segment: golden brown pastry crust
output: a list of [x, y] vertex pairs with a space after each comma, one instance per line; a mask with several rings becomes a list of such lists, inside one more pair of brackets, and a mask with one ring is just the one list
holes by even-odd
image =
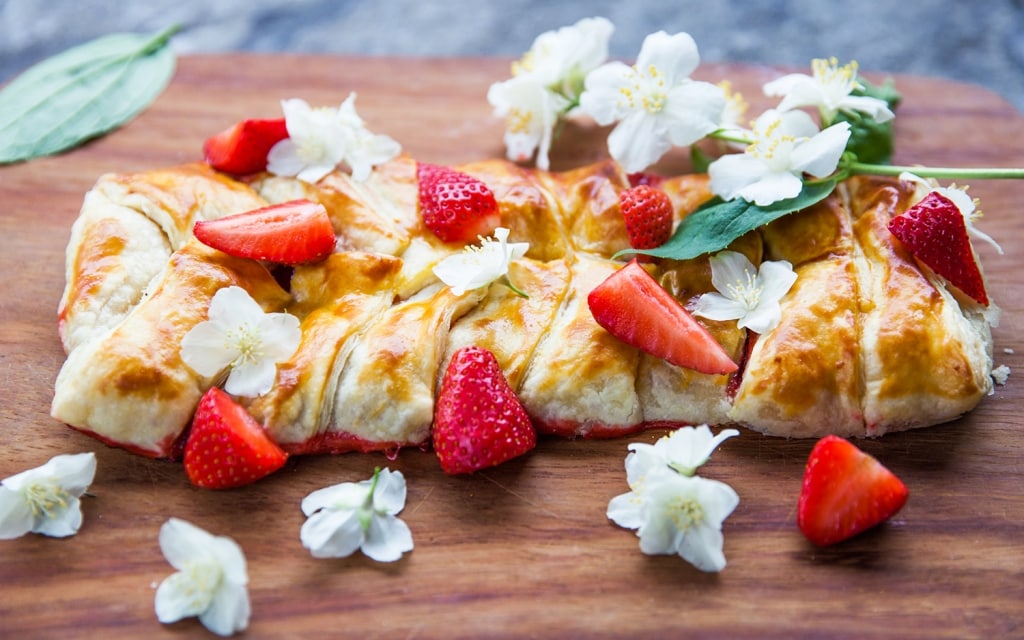
[[[531, 243], [527, 256], [511, 264], [510, 277], [531, 296], [523, 300], [499, 283], [457, 297], [437, 281], [431, 267], [463, 247], [442, 242], [425, 229], [419, 215], [415, 161], [403, 156], [378, 168], [362, 184], [337, 171], [315, 185], [263, 174], [239, 183], [199, 165], [102, 178], [87, 196], [68, 245], [67, 283], [60, 309], [61, 335], [69, 355], [57, 382], [52, 415], [76, 427], [148, 455], [169, 455], [203, 391], [217, 381], [200, 378], [179, 360], [181, 336], [204, 318], [212, 293], [229, 283], [242, 285], [268, 310], [286, 309], [300, 318], [303, 336], [298, 351], [280, 366], [271, 392], [243, 402], [284, 448], [297, 453], [387, 449], [427, 442], [439, 380], [455, 348], [474, 343], [493, 351], [539, 431], [564, 436], [609, 437], [653, 426], [706, 423], [742, 425], [777, 436], [809, 437], [832, 433], [868, 436], [950, 420], [971, 409], [991, 387], [991, 336], [984, 311], [947, 291], [940, 280], [918, 266], [886, 229], [887, 220], [908, 206], [911, 188], [893, 180], [851, 179], [826, 201], [739, 238], [731, 247], [752, 260], [790, 260], [799, 278], [782, 302], [782, 322], [766, 335], [749, 334], [731, 322], [701, 321], [743, 368], [739, 374], [712, 376], [676, 367], [620, 342], [595, 323], [587, 305], [586, 294], [623, 264], [610, 257], [628, 245], [617, 198], [630, 182], [612, 161], [557, 174], [530, 170], [494, 159], [459, 167], [492, 187], [512, 241]], [[298, 198], [316, 200], [327, 208], [339, 240], [337, 252], [321, 263], [295, 268], [286, 293], [261, 263], [228, 257], [188, 239], [193, 221]], [[712, 289], [708, 257], [685, 261], [655, 260], [645, 266], [684, 305]], [[706, 175], [670, 177], [662, 183], [681, 219], [710, 197]]]

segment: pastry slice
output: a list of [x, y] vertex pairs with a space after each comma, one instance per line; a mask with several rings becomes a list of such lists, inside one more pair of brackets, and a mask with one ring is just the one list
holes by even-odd
[[389, 308], [357, 337], [341, 372], [335, 394], [333, 414], [326, 430], [317, 436], [327, 450], [382, 450], [402, 446], [424, 444], [429, 438], [433, 415], [436, 381], [440, 364], [445, 352], [447, 334], [453, 321], [477, 303], [482, 295], [480, 289], [456, 297], [448, 287], [435, 285]]
[[579, 253], [570, 262], [569, 287], [561, 307], [534, 353], [518, 391], [520, 398], [539, 432], [567, 436], [609, 437], [634, 431], [642, 426], [643, 415], [636, 389], [636, 375], [640, 357], [639, 351], [614, 337], [595, 322], [587, 302], [588, 294], [623, 264]]
[[81, 211], [72, 228], [66, 256], [66, 285], [58, 308], [58, 329], [65, 351], [69, 352], [116, 326], [141, 300], [148, 285], [164, 268], [172, 250], [161, 228], [136, 210], [112, 202], [101, 189], [93, 189], [86, 194]]
[[544, 261], [564, 258], [569, 248], [569, 241], [559, 221], [558, 203], [542, 182], [542, 173], [525, 169], [504, 160], [488, 160], [454, 167], [486, 183], [497, 200], [503, 226], [510, 228], [510, 241], [527, 242], [531, 245], [526, 257]]
[[[690, 424], [726, 424], [732, 422], [727, 415], [732, 404], [731, 390], [739, 374], [711, 375], [673, 365], [658, 357], [642, 354], [637, 377], [637, 390], [643, 409], [644, 422], [646, 426]], [[686, 261], [666, 261], [657, 275], [660, 284], [685, 306], [702, 294], [713, 290], [709, 257], [704, 256]], [[742, 363], [748, 336], [747, 330], [738, 328], [737, 321], [714, 321], [703, 318], [697, 318], [722, 346], [734, 362]], [[755, 265], [760, 263], [762, 256], [762, 240], [760, 234], [752, 232], [734, 241], [728, 249], [743, 253]]]
[[248, 186], [215, 171], [204, 163], [192, 163], [170, 168], [131, 174], [111, 174], [102, 178], [95, 188], [102, 190], [112, 202], [138, 211], [160, 226], [173, 250], [181, 248], [191, 237], [191, 230], [196, 220], [210, 220], [267, 206], [267, 202]]
[[354, 250], [400, 256], [419, 227], [418, 212], [418, 191], [415, 162], [404, 155], [376, 168], [365, 182], [354, 181], [349, 175], [339, 171], [332, 172], [315, 184], [309, 184], [294, 178], [262, 174], [252, 182], [253, 186], [268, 202], [275, 203], [298, 199], [306, 199], [322, 204], [329, 214], [338, 239], [337, 251]]
[[603, 162], [560, 173], [538, 173], [538, 177], [559, 205], [560, 221], [574, 249], [607, 257], [630, 246], [623, 217], [619, 205], [619, 192], [630, 187], [626, 173], [612, 160]]
[[215, 382], [198, 375], [183, 363], [180, 356], [180, 341], [191, 328], [207, 318], [207, 309], [214, 294], [223, 287], [237, 285], [245, 289], [268, 311], [279, 311], [290, 299], [265, 268], [255, 261], [233, 258], [193, 240], [172, 255], [161, 275], [155, 280], [150, 292], [118, 325], [73, 349], [57, 376], [51, 411], [53, 417], [112, 444], [152, 457], [170, 457], [175, 442], [189, 423], [201, 394]]
[[130, 174], [105, 174], [87, 194], [69, 240], [66, 256], [66, 285], [59, 308], [59, 328], [66, 352], [116, 325], [140, 300], [146, 287], [166, 265], [171, 252], [181, 247], [191, 235], [191, 227], [197, 219], [212, 219], [261, 207], [266, 204], [253, 190], [218, 173], [200, 162], [171, 168]]
[[465, 346], [474, 345], [490, 350], [495, 356], [513, 391], [519, 387], [535, 349], [561, 307], [569, 284], [569, 269], [565, 260], [539, 261], [523, 259], [511, 263], [509, 273], [510, 280], [530, 297], [524, 299], [502, 284], [492, 284], [487, 291], [486, 297], [470, 311], [455, 322], [448, 337], [446, 357], [440, 371], [443, 372], [455, 351]]
[[785, 437], [812, 437], [826, 432], [847, 436], [863, 434], [860, 317], [861, 294], [848, 211], [838, 197], [831, 197], [809, 209], [781, 219], [763, 230], [766, 259], [790, 261], [798, 277], [793, 286], [780, 302], [782, 317], [777, 327], [764, 335], [751, 335], [752, 345], [728, 418], [756, 430]]
[[992, 361], [990, 325], [977, 305], [962, 306], [941, 283], [928, 277], [887, 229], [890, 219], [907, 208], [913, 187], [891, 181], [858, 178], [850, 181], [849, 186], [854, 218], [854, 233], [862, 250], [868, 282], [864, 294], [863, 358], [864, 382], [863, 410], [867, 436], [875, 436], [894, 431], [949, 421], [972, 409], [992, 388]]
[[288, 360], [278, 364], [277, 378], [271, 391], [248, 404], [249, 410], [280, 446], [293, 453], [302, 453], [322, 447], [317, 434], [326, 430], [332, 414], [338, 377], [356, 341], [352, 338], [381, 316], [391, 306], [395, 296], [394, 283], [401, 267], [401, 260], [390, 256], [359, 252], [333, 253], [326, 261], [318, 265], [297, 267], [291, 279], [291, 291], [296, 301], [292, 312], [301, 317], [302, 338], [296, 353]]

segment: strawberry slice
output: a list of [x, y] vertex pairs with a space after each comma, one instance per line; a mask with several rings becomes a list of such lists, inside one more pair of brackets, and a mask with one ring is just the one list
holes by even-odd
[[661, 246], [670, 238], [673, 225], [673, 205], [667, 194], [647, 184], [641, 184], [619, 192], [620, 209], [624, 219], [630, 244], [634, 249], [651, 249]]
[[206, 162], [215, 169], [233, 175], [246, 175], [266, 170], [268, 152], [278, 141], [289, 137], [284, 118], [276, 119], [250, 119], [242, 121], [205, 140], [203, 150]]
[[287, 459], [287, 453], [271, 440], [260, 424], [225, 392], [214, 386], [204, 394], [196, 410], [184, 454], [184, 464], [187, 475], [194, 485], [208, 489], [225, 489], [246, 485], [266, 476], [282, 467]]
[[418, 163], [417, 170], [420, 209], [425, 225], [444, 242], [471, 242], [480, 237], [490, 236], [501, 221], [500, 214], [493, 192], [481, 181], [469, 175], [447, 167], [425, 163]]
[[196, 222], [193, 229], [195, 237], [202, 243], [231, 255], [289, 265], [313, 262], [326, 258], [334, 249], [336, 240], [332, 224], [324, 207], [320, 204], [305, 200], [295, 200], [213, 220]]
[[436, 406], [432, 436], [433, 446], [444, 472], [451, 475], [472, 472], [501, 463], [524, 454], [536, 446], [536, 433], [523, 406], [509, 385], [493, 353], [483, 348], [472, 345], [461, 348], [454, 353], [444, 375]]
[[591, 291], [588, 297], [589, 308], [596, 322], [617, 338], [646, 352], [678, 366], [709, 374], [728, 374], [737, 370], [738, 366], [709, 332], [636, 261], [632, 260]]
[[887, 226], [892, 234], [899, 239], [916, 258], [970, 297], [983, 305], [989, 304], [983, 277], [971, 245], [963, 214], [953, 201], [933, 190], [918, 203], [892, 219]]
[[827, 546], [844, 540], [873, 527], [890, 518], [903, 507], [908, 497], [908, 491], [903, 482], [877, 460], [841, 437], [830, 435], [819, 440], [811, 451], [805, 470], [797, 511], [798, 526], [807, 539], [818, 546]]

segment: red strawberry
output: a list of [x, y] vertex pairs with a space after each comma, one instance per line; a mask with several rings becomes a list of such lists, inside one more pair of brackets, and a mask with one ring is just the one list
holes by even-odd
[[474, 242], [479, 236], [488, 237], [501, 222], [496, 200], [491, 190], [480, 180], [451, 168], [425, 163], [418, 163], [417, 170], [420, 209], [425, 225], [444, 242]]
[[493, 353], [478, 346], [466, 346], [455, 352], [445, 372], [436, 406], [432, 436], [433, 447], [446, 474], [467, 473], [499, 464], [529, 451], [536, 446], [536, 433], [524, 408], [507, 381]]
[[324, 207], [320, 204], [305, 200], [295, 200], [209, 221], [197, 221], [193, 229], [195, 237], [206, 245], [237, 257], [243, 257], [290, 265], [317, 261], [323, 259], [333, 251], [336, 241], [332, 224]]
[[797, 511], [798, 526], [807, 539], [821, 547], [845, 540], [890, 518], [902, 508], [908, 497], [908, 490], [902, 481], [876, 459], [860, 450], [850, 442], [837, 436], [829, 435], [818, 441], [811, 452], [805, 470]]
[[204, 394], [196, 410], [184, 454], [184, 466], [190, 481], [197, 486], [209, 489], [225, 489], [249, 484], [277, 470], [284, 465], [288, 455], [267, 434], [258, 422], [223, 390], [214, 386]]
[[204, 141], [203, 149], [206, 162], [213, 168], [223, 172], [235, 175], [245, 175], [255, 173], [266, 169], [268, 152], [278, 141], [289, 137], [284, 118], [275, 119], [251, 119], [242, 121]]
[[972, 249], [963, 214], [953, 202], [934, 190], [918, 203], [892, 219], [887, 228], [900, 240], [915, 257], [964, 293], [981, 304], [988, 305], [989, 301], [985, 288], [983, 277]]
[[709, 374], [727, 374], [737, 370], [738, 366], [709, 332], [634, 259], [610, 276], [588, 294], [588, 304], [594, 319], [611, 334], [629, 344], [678, 366]]
[[660, 246], [668, 240], [672, 232], [674, 209], [667, 194], [647, 184], [641, 184], [619, 192], [620, 208], [624, 219], [630, 244], [634, 249], [652, 249]]

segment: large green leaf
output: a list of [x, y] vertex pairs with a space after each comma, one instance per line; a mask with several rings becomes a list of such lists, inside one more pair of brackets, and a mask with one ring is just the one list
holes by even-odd
[[716, 197], [682, 220], [670, 240], [658, 248], [646, 250], [628, 250], [619, 253], [639, 253], [664, 258], [684, 260], [719, 251], [729, 246], [733, 241], [749, 232], [788, 214], [804, 209], [824, 199], [834, 190], [837, 182], [833, 179], [820, 182], [805, 184], [799, 195], [762, 208], [739, 197], [726, 202]]
[[178, 27], [172, 27], [154, 35], [116, 34], [105, 36], [67, 50], [28, 69], [0, 91], [0, 163], [11, 163], [61, 152], [122, 125], [142, 111], [164, 90], [174, 73], [176, 58], [168, 42]]

